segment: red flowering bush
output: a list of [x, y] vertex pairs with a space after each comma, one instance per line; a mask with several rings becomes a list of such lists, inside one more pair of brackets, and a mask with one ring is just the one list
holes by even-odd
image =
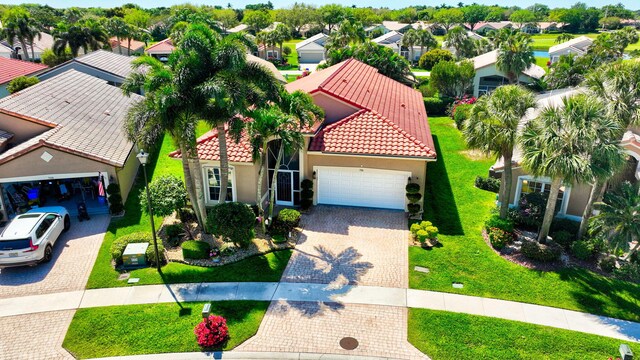
[[219, 346], [227, 340], [229, 336], [228, 329], [225, 318], [215, 315], [211, 315], [206, 319], [205, 319], [195, 327], [194, 331], [199, 345], [204, 348], [210, 348]]
[[454, 118], [455, 116], [456, 108], [460, 105], [473, 105], [477, 101], [477, 97], [470, 96], [465, 94], [462, 98], [456, 98], [452, 105], [450, 113], [451, 117]]

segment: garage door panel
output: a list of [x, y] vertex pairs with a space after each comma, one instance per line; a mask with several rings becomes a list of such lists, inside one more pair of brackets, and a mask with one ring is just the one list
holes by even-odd
[[318, 169], [318, 203], [323, 204], [343, 205], [397, 209], [403, 210], [405, 206], [405, 189], [408, 173], [404, 172], [373, 169], [351, 168], [338, 167], [332, 168], [326, 168]]

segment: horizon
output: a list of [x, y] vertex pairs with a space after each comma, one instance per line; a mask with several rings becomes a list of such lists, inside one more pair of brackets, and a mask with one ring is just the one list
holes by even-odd
[[[34, 3], [51, 6], [55, 8], [84, 7], [112, 8], [129, 3], [134, 3], [144, 8], [167, 7], [180, 4], [189, 3], [196, 5], [205, 5], [226, 7], [229, 2], [234, 9], [243, 8], [248, 4], [265, 3], [269, 0], [213, 1], [192, 1], [170, 0], [105, 0], [100, 2], [100, 6], [96, 6], [95, 0], [77, 0], [73, 1], [65, 0], [5, 0], [0, 3], [8, 5], [18, 5], [28, 3]], [[551, 8], [564, 8], [569, 7], [579, 1], [573, 0], [514, 0], [510, 1], [488, 0], [477, 0], [468, 2], [462, 1], [466, 6], [475, 3], [486, 5], [515, 6], [525, 8], [536, 3], [547, 5]], [[392, 3], [397, 6], [391, 6], [387, 0], [370, 0], [365, 2], [361, 1], [352, 1], [344, 6], [370, 7], [396, 9], [417, 5], [421, 5], [419, 1], [413, 0], [398, 0]], [[640, 6], [637, 0], [591, 0], [586, 2], [589, 7], [599, 7], [621, 3], [630, 10], [640, 10]], [[271, 0], [275, 9], [288, 7], [294, 4], [296, 0]], [[335, 0], [314, 0], [312, 1], [297, 1], [318, 6], [339, 2]], [[445, 4], [455, 7], [460, 1], [458, 0], [441, 0], [427, 5], [434, 6]]]

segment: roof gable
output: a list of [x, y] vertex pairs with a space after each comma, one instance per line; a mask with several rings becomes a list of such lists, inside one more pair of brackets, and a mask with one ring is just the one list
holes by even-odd
[[[477, 70], [496, 64], [498, 57], [498, 50], [494, 50], [470, 59], [474, 65], [474, 69]], [[538, 79], [546, 74], [545, 70], [536, 64], [532, 64], [531, 66], [522, 72], [525, 75], [534, 78]]]
[[404, 35], [396, 31], [391, 31], [378, 37], [372, 40], [372, 42], [383, 45], [386, 44], [395, 44], [401, 41]]
[[174, 51], [175, 47], [172, 42], [171, 38], [167, 38], [153, 45], [152, 45], [146, 49], [146, 52], [150, 54], [168, 54]]
[[594, 41], [590, 38], [586, 36], [580, 36], [578, 37], [559, 44], [550, 47], [549, 52], [550, 54], [570, 48], [573, 48], [582, 52], [586, 51], [588, 47], [592, 45]]
[[315, 35], [296, 44], [296, 50], [297, 50], [301, 49], [310, 45], [316, 45], [323, 48], [325, 43], [329, 36], [321, 32]]
[[[246, 134], [243, 134], [238, 142], [231, 136], [227, 129], [226, 133], [227, 154], [230, 162], [242, 162], [249, 163], [253, 162], [252, 155], [252, 148], [249, 139]], [[202, 160], [220, 161], [220, 156], [219, 147], [218, 134], [216, 129], [212, 129], [200, 137], [196, 140], [196, 149], [199, 160]], [[182, 155], [180, 150], [175, 150], [168, 155], [173, 158], [181, 158]]]
[[110, 51], [98, 50], [76, 58], [72, 60], [92, 67], [101, 70], [105, 71], [118, 76], [124, 79], [133, 71], [132, 61], [136, 58], [119, 54]]
[[0, 57], [0, 84], [4, 84], [9, 82], [14, 79], [21, 76], [25, 76], [37, 73], [45, 70], [48, 66], [38, 63], [36, 63], [19, 60]]

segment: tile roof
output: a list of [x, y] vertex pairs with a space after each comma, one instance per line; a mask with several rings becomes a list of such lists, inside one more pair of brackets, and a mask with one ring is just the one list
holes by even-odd
[[309, 151], [320, 151], [328, 153], [346, 153], [364, 155], [377, 155], [390, 156], [435, 158], [436, 154], [432, 147], [426, 145], [383, 116], [373, 111], [363, 109], [337, 122], [326, 126], [317, 133], [312, 139], [309, 147]]
[[549, 48], [549, 53], [554, 53], [561, 50], [572, 47], [580, 51], [586, 51], [588, 47], [593, 44], [594, 40], [586, 36], [580, 36], [578, 37], [559, 44], [553, 46]]
[[147, 53], [162, 54], [168, 54], [174, 51], [175, 48], [170, 38], [167, 38], [147, 48], [146, 51]]
[[296, 50], [298, 50], [312, 43], [316, 43], [321, 46], [325, 46], [324, 45], [329, 37], [329, 36], [321, 32], [300, 42], [296, 44]]
[[301, 90], [310, 93], [321, 92], [362, 109], [370, 110], [389, 120], [391, 124], [411, 135], [421, 143], [431, 149], [435, 149], [429, 126], [422, 96], [419, 92], [379, 73], [377, 69], [354, 59], [345, 61], [286, 85], [287, 90], [291, 92]]
[[[111, 37], [109, 40], [110, 45], [112, 48], [116, 47], [120, 44], [123, 49], [125, 49], [129, 47], [129, 41], [126, 39], [121, 39], [119, 43], [116, 37]], [[131, 50], [135, 50], [146, 47], [144, 42], [133, 39], [132, 39], [130, 43], [130, 48]]]
[[98, 69], [103, 70], [116, 75], [125, 79], [133, 70], [132, 63], [135, 58], [130, 56], [122, 55], [110, 51], [98, 50], [76, 58], [72, 60], [85, 64]]
[[19, 60], [0, 57], [0, 84], [4, 84], [9, 82], [15, 78], [21, 76], [25, 76], [36, 73], [42, 71], [47, 68], [47, 66], [39, 63], [36, 63]]
[[391, 31], [378, 37], [372, 40], [372, 42], [379, 44], [395, 44], [401, 42], [404, 35], [396, 31]]
[[5, 131], [0, 129], [0, 148], [6, 142], [10, 140], [14, 137], [14, 134], [10, 132]]
[[[470, 59], [474, 64], [474, 69], [476, 70], [492, 65], [496, 63], [498, 58], [498, 50], [494, 50]], [[523, 74], [538, 79], [545, 75], [546, 71], [536, 64], [532, 64], [530, 67], [523, 71]]]
[[70, 70], [0, 100], [0, 113], [5, 113], [11, 116], [48, 125], [53, 128], [0, 154], [0, 163], [8, 160], [35, 146], [45, 145], [116, 166], [123, 166], [134, 145], [126, 139], [123, 128], [124, 119], [130, 106], [141, 99], [140, 95], [133, 94], [129, 97], [123, 95], [120, 89], [114, 86], [108, 85], [106, 81], [74, 70]]
[[403, 23], [396, 21], [383, 21], [382, 24], [385, 28], [391, 31], [399, 31], [411, 26], [411, 24]]
[[[239, 142], [237, 142], [231, 137], [227, 130], [226, 137], [227, 153], [230, 162], [241, 162], [252, 163], [252, 148], [248, 137], [244, 133]], [[209, 160], [218, 161], [220, 160], [218, 136], [216, 129], [212, 129], [200, 137], [196, 140], [196, 148], [199, 160]], [[173, 158], [181, 158], [181, 150], [177, 150], [170, 153], [169, 156]]]

